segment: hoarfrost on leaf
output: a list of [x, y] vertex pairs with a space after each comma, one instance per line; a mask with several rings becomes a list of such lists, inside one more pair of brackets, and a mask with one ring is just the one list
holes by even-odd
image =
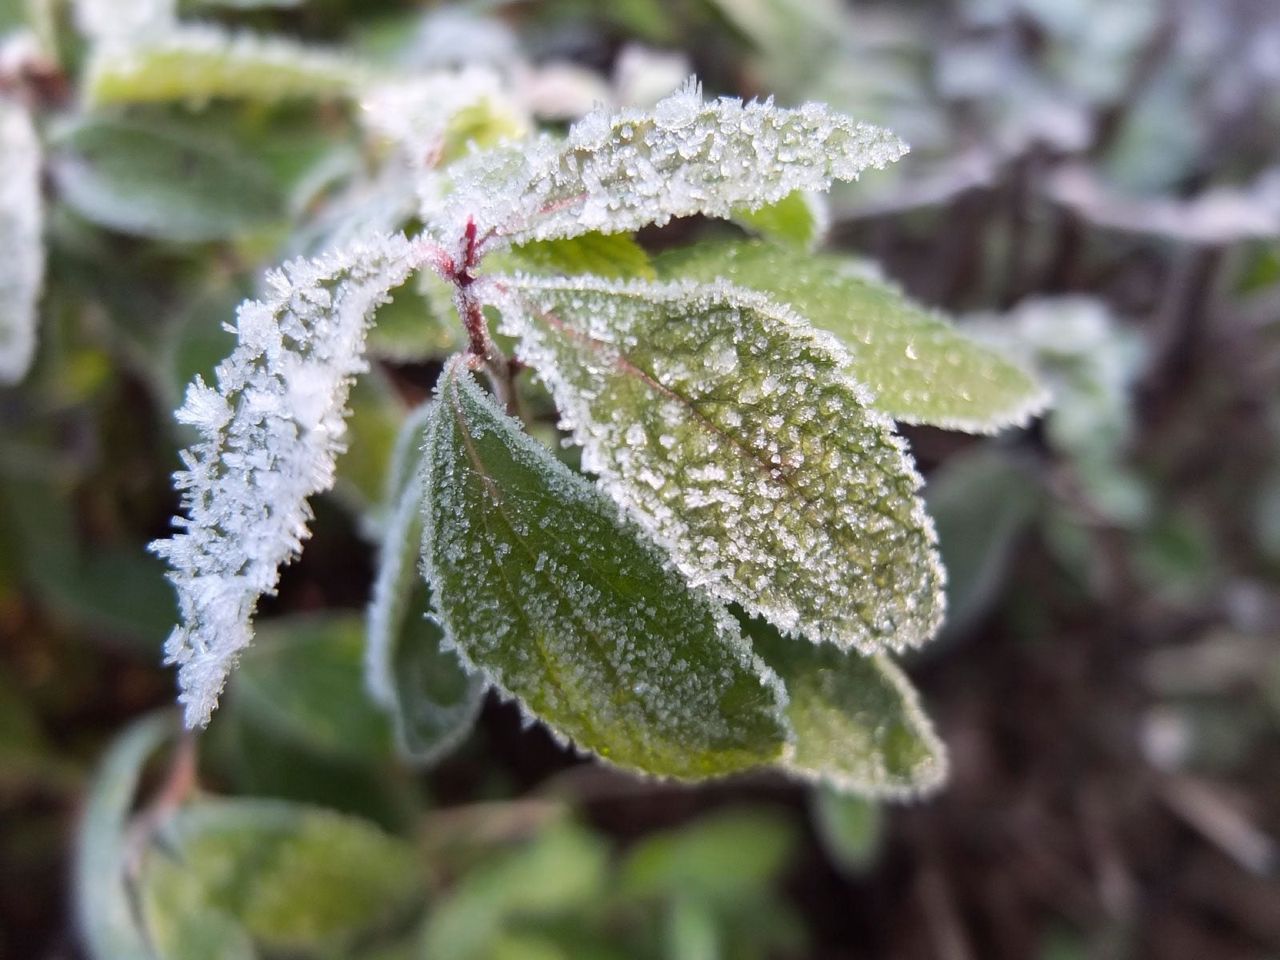
[[402, 283], [414, 265], [413, 245], [401, 236], [379, 239], [316, 259], [294, 261], [268, 276], [266, 298], [242, 304], [237, 315], [237, 348], [218, 367], [216, 388], [196, 377], [176, 418], [197, 428], [201, 439], [181, 454], [185, 468], [174, 476], [187, 514], [176, 518], [177, 534], [152, 546], [170, 565], [182, 619], [166, 643], [167, 660], [179, 664], [179, 684], [188, 727], [206, 724], [237, 655], [253, 638], [251, 622], [258, 597], [275, 589], [280, 567], [300, 550], [310, 516], [306, 498], [333, 485], [335, 460], [342, 449], [346, 400], [353, 377], [365, 368], [363, 345], [368, 321], [390, 289]]
[[571, 126], [566, 142], [545, 136], [500, 150], [478, 154], [456, 166], [453, 191], [424, 210], [424, 219], [451, 232], [472, 217], [493, 244], [565, 237], [592, 231], [616, 234], [694, 214], [725, 218], [740, 209], [752, 210], [781, 200], [797, 190], [827, 190], [835, 180], [855, 180], [864, 169], [881, 167], [903, 156], [907, 147], [887, 130], [852, 120], [813, 102], [791, 110], [771, 103], [723, 98], [704, 103], [700, 86], [691, 80], [648, 112], [631, 109], [612, 112], [600, 107]]
[[910, 796], [935, 789], [945, 780], [948, 769], [946, 750], [920, 707], [918, 695], [902, 671], [884, 654], [867, 657], [783, 637], [769, 625], [756, 619], [745, 626], [756, 650], [782, 677], [789, 694], [788, 717], [796, 734], [795, 749], [784, 765], [790, 773], [829, 784], [844, 792], [872, 796]]
[[918, 495], [920, 480], [889, 420], [871, 408], [868, 395], [851, 376], [851, 360], [837, 341], [761, 295], [724, 284], [705, 285], [520, 277], [489, 277], [489, 289], [502, 303], [504, 331], [519, 338], [518, 355], [548, 382], [564, 421], [582, 447], [584, 469], [600, 474], [604, 487], [668, 551], [684, 576], [790, 632], [866, 652], [913, 647], [931, 638], [942, 618], [944, 574], [936, 556], [934, 530]]
[[665, 560], [585, 479], [571, 472], [499, 410], [455, 358], [445, 368], [426, 433], [427, 506], [425, 544], [427, 574], [448, 639], [466, 660], [557, 731], [612, 763], [652, 774], [692, 779], [718, 775], [779, 759], [786, 749], [785, 696], [775, 674], [755, 656], [730, 615], [701, 592], [689, 589]]
[[5, 251], [0, 267], [0, 385], [16, 383], [26, 374], [35, 353], [38, 301], [44, 276], [44, 255], [40, 179], [41, 150], [30, 115], [23, 106], [0, 95], [0, 250]]
[[798, 256], [794, 251], [764, 242], [709, 242], [670, 252], [657, 260], [659, 270], [666, 276], [708, 281], [721, 279], [762, 293], [793, 308], [808, 321], [838, 337], [849, 350], [854, 376], [873, 392], [875, 407], [899, 420], [988, 434], [1006, 426], [1022, 425], [1045, 408], [1048, 394], [1027, 369], [980, 341], [970, 338], [940, 315], [908, 300], [897, 287], [875, 276], [857, 261], [828, 254]]

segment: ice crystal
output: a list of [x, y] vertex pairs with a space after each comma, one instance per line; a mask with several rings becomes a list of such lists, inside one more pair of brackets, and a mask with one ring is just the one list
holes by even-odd
[[615, 763], [657, 774], [690, 778], [712, 776], [781, 757], [787, 736], [781, 713], [787, 699], [774, 673], [751, 651], [734, 619], [701, 592], [689, 589], [665, 561], [588, 481], [566, 468], [508, 417], [477, 387], [460, 361], [453, 361], [443, 374], [426, 441], [427, 499], [425, 545], [427, 572], [448, 637], [462, 656], [559, 733]]
[[0, 384], [14, 383], [24, 377], [35, 351], [38, 300], [43, 280], [44, 266], [40, 180], [40, 146], [30, 115], [23, 106], [0, 95], [0, 250], [5, 251], [0, 267]]
[[165, 645], [169, 661], [179, 664], [179, 685], [189, 727], [206, 723], [237, 655], [252, 639], [251, 621], [258, 597], [275, 589], [281, 565], [297, 553], [308, 532], [308, 497], [333, 485], [335, 457], [341, 452], [346, 399], [353, 377], [364, 369], [363, 344], [369, 316], [413, 268], [412, 245], [402, 237], [380, 239], [313, 260], [297, 260], [268, 276], [266, 297], [241, 305], [235, 329], [238, 341], [233, 353], [218, 366], [216, 388], [196, 377], [176, 418], [198, 429], [200, 440], [182, 453], [185, 468], [175, 475], [176, 486], [183, 491], [186, 515], [175, 518], [179, 533], [152, 546], [170, 565], [182, 619]]
[[600, 475], [606, 490], [667, 549], [684, 576], [790, 632], [870, 652], [914, 646], [930, 638], [941, 620], [943, 574], [937, 559], [933, 527], [917, 494], [921, 482], [889, 420], [869, 406], [869, 394], [850, 376], [851, 360], [837, 341], [761, 295], [729, 286], [496, 276], [489, 281], [503, 308], [505, 331], [519, 337], [519, 354], [548, 382], [566, 424], [584, 449], [583, 467]]
[[780, 200], [797, 190], [826, 190], [835, 180], [854, 180], [864, 169], [884, 166], [903, 155], [906, 146], [887, 130], [849, 119], [813, 102], [794, 109], [779, 108], [770, 101], [745, 103], [728, 97], [704, 103], [699, 85], [690, 81], [649, 111], [597, 109], [572, 125], [566, 142], [545, 136], [498, 151], [488, 151], [457, 166], [452, 194], [425, 210], [425, 219], [449, 230], [471, 217], [498, 243], [567, 237], [591, 231], [624, 232], [696, 213], [727, 218], [738, 208], [754, 209]]

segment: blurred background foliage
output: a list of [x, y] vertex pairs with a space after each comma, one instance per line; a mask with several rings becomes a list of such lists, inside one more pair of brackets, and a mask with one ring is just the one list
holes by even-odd
[[[600, 101], [650, 103], [696, 70], [711, 92], [823, 101], [904, 135], [913, 153], [831, 198], [829, 244], [870, 257], [909, 292], [1022, 353], [1051, 383], [1056, 406], [1030, 429], [990, 440], [910, 428], [950, 575], [951, 616], [943, 636], [907, 665], [953, 754], [950, 786], [927, 802], [881, 807], [758, 775], [695, 789], [640, 781], [584, 762], [492, 698], [462, 746], [426, 773], [398, 760], [391, 724], [363, 693], [363, 619], [384, 476], [399, 422], [426, 393], [454, 334], [432, 321], [440, 294], [406, 287], [380, 317], [377, 368], [353, 397], [353, 440], [337, 490], [317, 502], [313, 541], [265, 609], [261, 633], [200, 747], [177, 733], [159, 650], [175, 611], [159, 564], [143, 550], [175, 510], [168, 477], [184, 438], [169, 416], [184, 383], [228, 352], [224, 322], [270, 262], [326, 244], [354, 207], [397, 210], [402, 197], [377, 179], [336, 70], [310, 77], [306, 97], [274, 97], [276, 78], [234, 77], [254, 94], [186, 103], [146, 102], [149, 86], [84, 95], [85, 46], [61, 0], [2, 0], [0, 25], [38, 52], [0, 55], [0, 87], [33, 103], [44, 141], [48, 263], [36, 365], [21, 386], [0, 391], [0, 954], [16, 958], [767, 958], [1258, 958], [1280, 956], [1280, 265], [1280, 7], [1266, 0], [945, 0], [893, 4], [826, 0], [549, 0], [448, 7], [379, 0], [185, 0], [183, 14], [352, 51], [364, 62], [422, 70], [477, 61], [506, 72], [532, 112], [554, 126]], [[698, 228], [680, 222], [640, 238], [653, 251]], [[457, 143], [500, 135], [493, 117], [475, 116]]]

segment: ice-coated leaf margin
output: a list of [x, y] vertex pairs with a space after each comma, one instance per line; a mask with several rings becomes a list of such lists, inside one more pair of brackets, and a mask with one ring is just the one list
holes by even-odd
[[937, 558], [935, 532], [918, 493], [921, 481], [890, 420], [871, 408], [869, 394], [853, 379], [849, 355], [836, 339], [761, 295], [728, 285], [495, 276], [483, 288], [503, 313], [503, 331], [519, 339], [518, 354], [549, 384], [565, 424], [583, 447], [585, 470], [599, 474], [605, 490], [670, 554], [685, 578], [793, 633], [870, 653], [919, 645], [932, 637], [943, 619], [945, 574]]
[[704, 103], [700, 85], [691, 80], [648, 112], [631, 109], [614, 112], [599, 108], [572, 125], [566, 142], [546, 136], [474, 156], [458, 164], [453, 174], [454, 191], [424, 213], [424, 220], [453, 233], [472, 217], [491, 243], [554, 239], [588, 232], [621, 233], [695, 214], [724, 218], [780, 201], [797, 190], [824, 191], [836, 180], [855, 180], [862, 171], [897, 161], [908, 148], [889, 131], [845, 117], [813, 102], [790, 110], [765, 102], [723, 98]]
[[310, 516], [307, 497], [333, 486], [335, 459], [342, 450], [346, 399], [354, 376], [366, 368], [363, 348], [367, 325], [374, 311], [414, 268], [414, 246], [402, 236], [381, 238], [312, 260], [297, 260], [268, 275], [266, 298], [241, 304], [236, 322], [237, 347], [218, 367], [216, 390], [196, 377], [176, 418], [199, 429], [200, 441], [181, 453], [185, 469], [174, 475], [186, 514], [173, 520], [180, 532], [151, 546], [170, 565], [182, 619], [165, 644], [167, 660], [179, 665], [180, 697], [188, 727], [206, 724], [239, 651], [252, 642], [252, 616], [259, 596], [275, 589], [280, 567], [300, 550]]
[[442, 649], [443, 630], [428, 618], [429, 592], [418, 567], [423, 548], [423, 508], [426, 494], [421, 449], [430, 405], [422, 404], [406, 419], [398, 439], [389, 478], [388, 503], [390, 507], [379, 549], [378, 568], [367, 616], [365, 679], [371, 699], [390, 714], [401, 754], [414, 763], [428, 766], [455, 747], [471, 728], [483, 702], [485, 684], [480, 676], [465, 673], [454, 652]]
[[662, 555], [586, 479], [570, 471], [523, 431], [476, 384], [458, 358], [443, 372], [426, 436], [426, 572], [448, 640], [473, 669], [481, 669], [504, 695], [518, 697], [525, 707], [560, 735], [618, 765], [654, 775], [693, 779], [720, 775], [782, 759], [790, 734], [783, 715], [787, 697], [776, 675], [751, 650], [734, 618], [702, 592], [688, 588]]
[[721, 279], [762, 293], [792, 307], [814, 325], [835, 335], [848, 347], [855, 377], [873, 392], [877, 408], [901, 421], [984, 434], [1023, 424], [1046, 407], [1049, 395], [1028, 370], [991, 347], [967, 336], [938, 313], [913, 303], [894, 285], [874, 275], [865, 264], [830, 254], [798, 255], [795, 251], [769, 243], [728, 241], [699, 244], [662, 254], [656, 264], [664, 277], [706, 281]]
[[30, 114], [23, 106], [0, 95], [0, 250], [4, 253], [0, 266], [0, 384], [14, 384], [26, 374], [35, 352], [38, 302], [45, 268], [40, 181], [41, 150]]

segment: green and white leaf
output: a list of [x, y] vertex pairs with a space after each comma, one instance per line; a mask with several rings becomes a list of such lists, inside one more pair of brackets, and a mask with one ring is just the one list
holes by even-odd
[[593, 232], [560, 239], [528, 242], [493, 254], [484, 261], [488, 272], [522, 272], [540, 275], [589, 275], [611, 279], [656, 279], [657, 275], [649, 256], [630, 233], [606, 234]]
[[866, 657], [780, 635], [771, 625], [757, 620], [746, 625], [758, 653], [781, 675], [789, 694], [788, 717], [796, 733], [795, 750], [784, 766], [790, 771], [847, 792], [867, 796], [909, 796], [932, 790], [944, 782], [948, 767], [945, 749], [920, 707], [918, 695], [902, 671], [885, 655]]
[[867, 652], [916, 646], [931, 638], [941, 621], [944, 603], [933, 528], [918, 495], [920, 480], [900, 439], [854, 378], [848, 354], [835, 340], [759, 294], [729, 286], [505, 277], [491, 279], [490, 293], [502, 300], [504, 331], [519, 338], [519, 353], [548, 383], [567, 427], [583, 447], [584, 468], [600, 475], [605, 490], [668, 552], [687, 580], [770, 620], [785, 631]]
[[145, 35], [134, 42], [101, 44], [95, 49], [87, 67], [84, 84], [85, 95], [91, 105], [183, 102], [199, 106], [216, 99], [247, 99], [266, 103], [295, 99], [333, 99], [354, 96], [369, 80], [369, 71], [347, 57], [284, 40], [243, 32], [234, 32], [209, 24], [188, 24]]
[[231, 143], [193, 131], [189, 125], [103, 116], [71, 121], [55, 132], [51, 144], [50, 169], [59, 199], [88, 221], [122, 232], [182, 243], [204, 242], [236, 236], [281, 220], [287, 211], [286, 193], [263, 163], [239, 153]]
[[1024, 423], [1047, 406], [1047, 392], [1029, 371], [1002, 352], [966, 336], [936, 312], [912, 303], [900, 290], [855, 261], [832, 255], [797, 256], [793, 250], [758, 242], [703, 243], [659, 257], [658, 266], [663, 276], [706, 281], [721, 279], [757, 291], [791, 307], [816, 326], [837, 336], [849, 349], [854, 377], [873, 391], [875, 407], [902, 421], [984, 433]]
[[691, 591], [664, 559], [585, 479], [571, 472], [499, 410], [456, 359], [446, 367], [426, 433], [426, 567], [447, 639], [472, 669], [479, 669], [561, 735], [617, 765], [657, 775], [694, 779], [724, 774], [780, 758], [788, 739], [781, 713], [785, 700], [775, 677], [751, 651], [729, 614], [699, 592]]
[[31, 116], [21, 104], [0, 95], [0, 250], [5, 251], [0, 266], [0, 386], [20, 381], [29, 368], [35, 353], [38, 316], [37, 306], [43, 282], [45, 263], [40, 177], [41, 149]]
[[414, 847], [363, 820], [325, 810], [283, 802], [256, 800], [207, 800], [183, 808], [169, 821], [143, 863], [142, 900], [144, 911], [161, 905], [177, 891], [208, 913], [220, 914], [243, 925], [258, 945], [271, 954], [320, 958], [344, 955], [356, 941], [401, 919], [423, 896], [422, 876]]
[[177, 18], [177, 0], [74, 0], [74, 15], [76, 25], [83, 34], [97, 44], [126, 44], [144, 37], [161, 34], [173, 28]]
[[572, 125], [566, 142], [545, 137], [473, 156], [453, 168], [453, 191], [425, 207], [424, 221], [439, 225], [449, 240], [472, 217], [493, 245], [572, 236], [588, 232], [620, 233], [698, 213], [723, 219], [742, 209], [752, 210], [781, 200], [797, 190], [827, 190], [835, 180], [855, 180], [864, 169], [881, 167], [903, 156], [907, 147], [887, 130], [855, 121], [812, 103], [793, 109], [777, 108], [771, 101], [746, 103], [726, 98], [704, 103], [700, 86], [691, 81], [647, 112], [627, 109], [615, 113], [599, 108]]
[[438, 623], [429, 618], [430, 593], [417, 565], [423, 549], [423, 506], [426, 494], [420, 453], [429, 406], [424, 405], [407, 420], [399, 441], [395, 466], [391, 472], [391, 507], [380, 546], [377, 576], [369, 609], [365, 665], [367, 687], [372, 698], [391, 715], [401, 753], [414, 762], [428, 766], [455, 747], [470, 730], [482, 704], [485, 685], [480, 677], [464, 671], [455, 652], [443, 648], [444, 634]]
[[93, 960], [153, 960], [153, 953], [133, 911], [132, 894], [126, 875], [127, 829], [138, 783], [147, 760], [175, 730], [171, 716], [155, 714], [134, 722], [112, 745], [97, 770], [80, 822], [74, 878], [75, 909], [81, 937]]
[[332, 487], [345, 429], [345, 405], [354, 377], [365, 369], [364, 344], [367, 325], [375, 310], [414, 267], [413, 244], [397, 235], [310, 260], [296, 260], [269, 275], [266, 298], [244, 303], [237, 314], [237, 348], [218, 366], [216, 389], [195, 378], [176, 417], [199, 430], [200, 440], [182, 453], [185, 469], [175, 475], [186, 515], [175, 519], [179, 533], [152, 546], [171, 566], [170, 578], [177, 589], [182, 620], [166, 643], [166, 657], [180, 665], [179, 682], [188, 726], [206, 724], [229, 670], [253, 636], [251, 623], [258, 597], [275, 589], [281, 565], [296, 555], [308, 533], [308, 497]]
[[825, 195], [806, 191], [797, 191], [777, 202], [754, 210], [743, 208], [734, 212], [731, 218], [734, 222], [768, 241], [805, 251], [812, 251], [823, 241], [830, 224], [830, 209]]

